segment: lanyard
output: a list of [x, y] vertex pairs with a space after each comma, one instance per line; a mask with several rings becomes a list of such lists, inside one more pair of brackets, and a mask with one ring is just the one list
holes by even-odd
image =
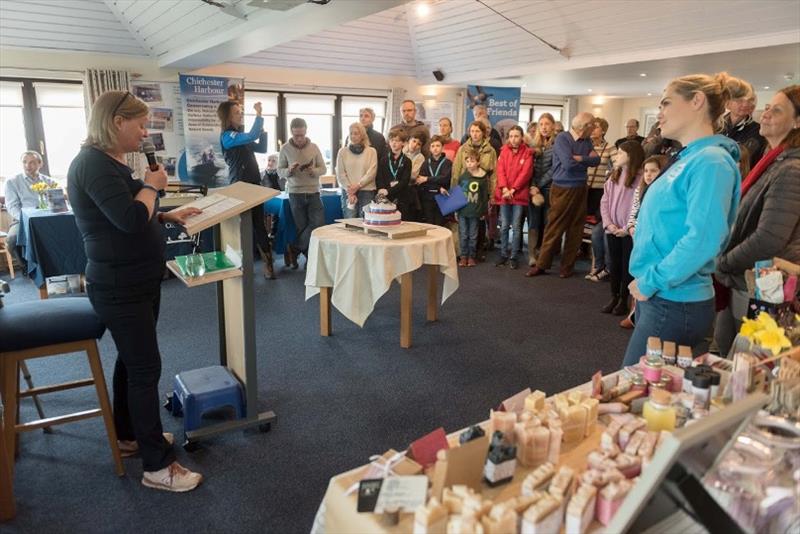
[[399, 158], [399, 163], [396, 169], [394, 168], [393, 167], [391, 154], [389, 157], [389, 169], [393, 177], [393, 178], [397, 178], [397, 175], [400, 169], [402, 168], [404, 159], [402, 153]]
[[441, 160], [440, 160], [438, 165], [436, 171], [434, 172], [431, 166], [431, 159], [429, 158], [428, 162], [428, 166], [430, 174], [430, 178], [437, 176], [443, 164], [445, 159], [446, 159], [444, 155], [442, 155]]

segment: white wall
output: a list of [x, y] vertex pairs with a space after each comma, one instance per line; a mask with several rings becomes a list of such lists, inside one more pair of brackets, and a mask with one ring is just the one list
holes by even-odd
[[640, 121], [639, 135], [646, 135], [645, 126], [645, 115], [649, 112], [656, 113], [660, 97], [628, 98], [608, 98], [600, 96], [580, 96], [578, 100], [578, 112], [586, 111], [605, 119], [609, 122], [609, 128], [606, 138], [612, 142], [626, 135], [625, 125], [628, 119], [635, 118]]

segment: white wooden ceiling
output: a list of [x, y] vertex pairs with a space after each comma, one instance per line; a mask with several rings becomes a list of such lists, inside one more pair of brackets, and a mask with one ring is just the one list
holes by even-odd
[[[435, 84], [432, 70], [444, 71], [446, 85], [508, 78], [531, 85], [550, 79], [558, 81], [535, 90], [573, 94], [573, 88], [586, 83], [586, 72], [597, 75], [593, 68], [656, 61], [800, 43], [800, 3], [796, 0], [677, 0], [670, 2], [645, 0], [483, 0], [489, 8], [474, 0], [333, 0], [326, 6], [305, 4], [286, 12], [249, 7], [248, 0], [216, 0], [235, 6], [248, 20], [233, 17], [199, 0], [0, 0], [0, 46], [97, 52], [150, 57], [163, 66], [189, 70], [226, 62], [268, 67], [294, 68], [413, 77], [421, 84]], [[791, 53], [783, 54], [774, 69], [800, 72], [800, 60]], [[553, 50], [525, 31], [533, 32], [562, 51]], [[428, 3], [429, 13], [421, 16], [417, 9], [420, 3]]]
[[411, 43], [405, 5], [402, 5], [359, 20], [352, 21], [331, 29], [277, 46], [240, 59], [234, 62], [277, 67], [380, 74], [385, 75], [415, 76], [416, 69], [415, 56]]
[[0, 0], [0, 47], [19, 47], [35, 49], [97, 52], [141, 56], [148, 55], [146, 51], [129, 31], [125, 24], [114, 14], [102, 0]]

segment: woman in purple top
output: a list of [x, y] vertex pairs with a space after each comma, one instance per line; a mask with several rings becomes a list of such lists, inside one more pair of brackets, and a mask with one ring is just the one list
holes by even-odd
[[632, 280], [629, 270], [630, 255], [633, 247], [633, 241], [627, 230], [627, 224], [633, 201], [634, 193], [641, 180], [644, 157], [644, 152], [640, 144], [635, 141], [626, 141], [620, 145], [613, 159], [614, 170], [604, 186], [604, 192], [600, 206], [603, 227], [606, 234], [610, 260], [610, 280], [612, 300], [600, 311], [622, 316], [627, 314], [629, 296], [628, 285]]

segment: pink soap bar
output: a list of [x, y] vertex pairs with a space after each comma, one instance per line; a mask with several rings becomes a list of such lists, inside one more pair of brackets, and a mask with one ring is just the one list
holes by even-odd
[[790, 275], [784, 285], [784, 302], [792, 302], [796, 293], [797, 287], [798, 279], [796, 275]]
[[611, 500], [604, 498], [601, 493], [596, 500], [596, 519], [604, 526], [608, 526], [624, 501], [624, 497]]

